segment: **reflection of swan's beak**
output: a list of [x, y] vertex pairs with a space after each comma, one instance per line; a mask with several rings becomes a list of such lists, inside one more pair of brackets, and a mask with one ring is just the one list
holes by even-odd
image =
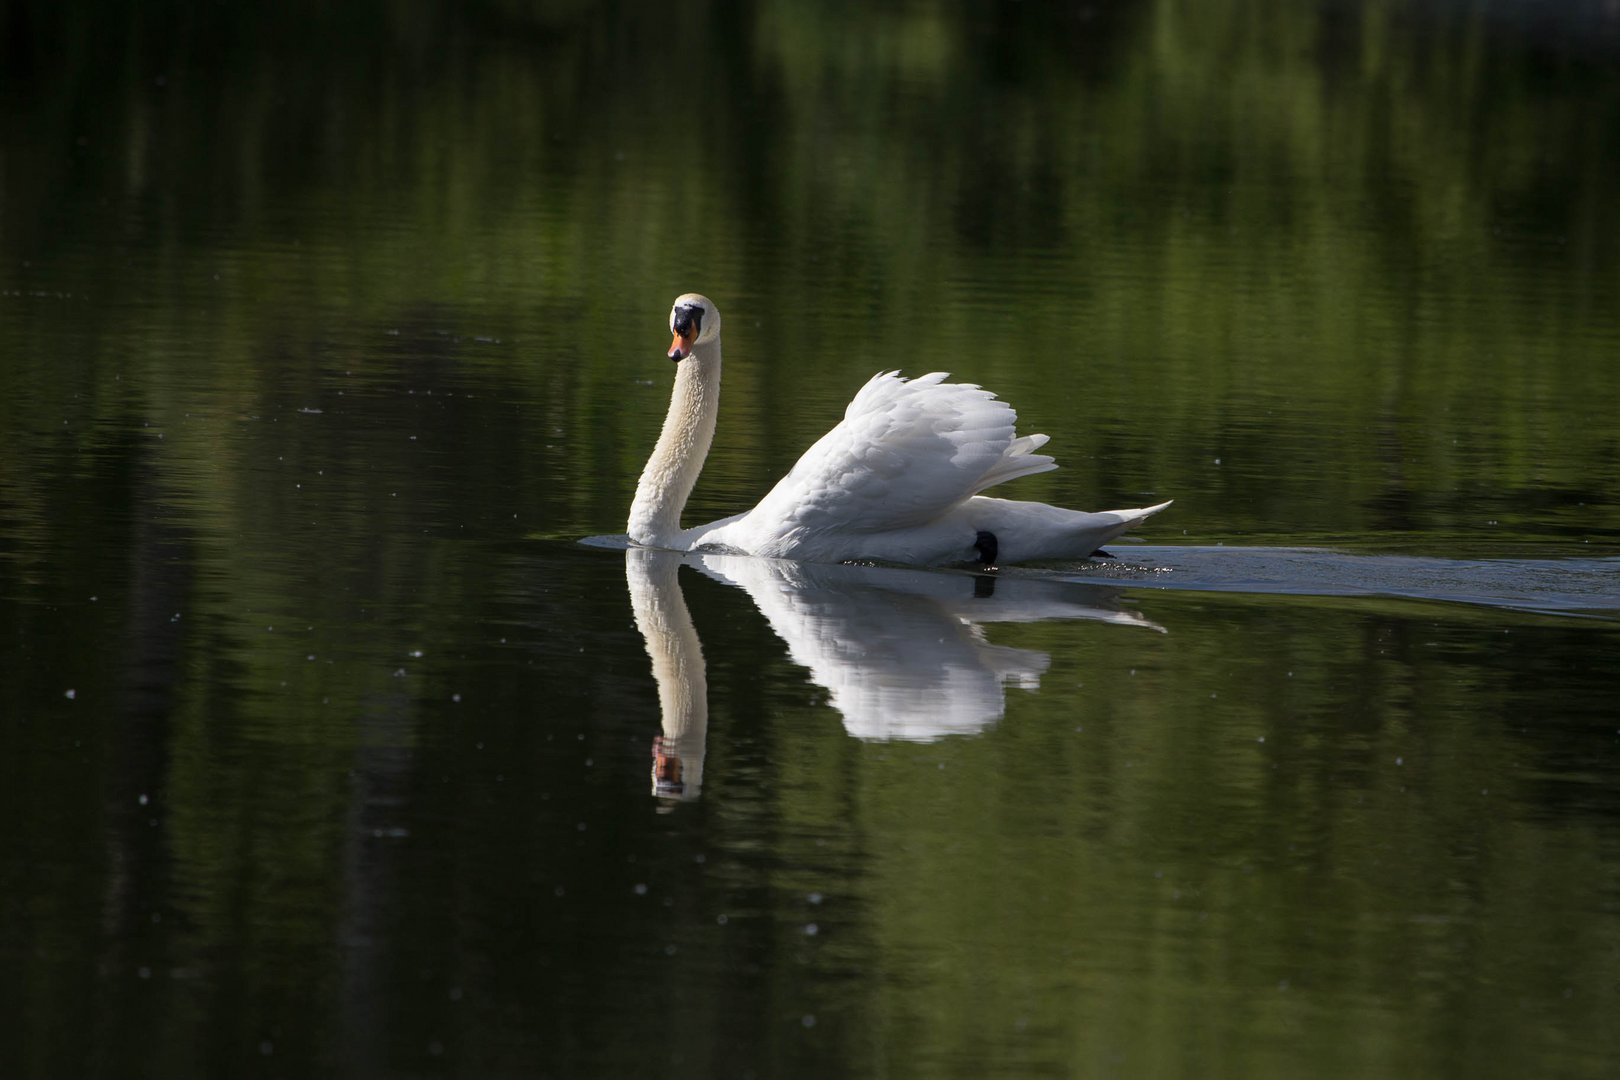
[[690, 355], [693, 341], [693, 337], [674, 333], [671, 346], [667, 354], [669, 359], [673, 361], [679, 361]]
[[683, 765], [679, 755], [665, 750], [663, 736], [655, 736], [652, 746], [653, 767], [652, 772], [653, 794], [657, 796], [680, 798], [685, 792], [686, 787], [683, 777]]

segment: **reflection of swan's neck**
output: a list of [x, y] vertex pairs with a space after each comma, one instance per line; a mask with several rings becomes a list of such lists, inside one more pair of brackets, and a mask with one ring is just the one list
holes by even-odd
[[719, 340], [695, 346], [689, 356], [678, 363], [670, 405], [658, 442], [641, 475], [630, 512], [628, 531], [631, 541], [650, 546], [671, 546], [680, 530], [680, 515], [699, 475], [713, 438], [717, 419], [721, 370], [721, 350]]
[[662, 736], [654, 742], [653, 794], [690, 800], [697, 797], [701, 788], [707, 721], [707, 694], [705, 666], [701, 646], [677, 579], [680, 557], [672, 553], [631, 548], [627, 553], [627, 577], [636, 623], [643, 636], [658, 689], [662, 715]]

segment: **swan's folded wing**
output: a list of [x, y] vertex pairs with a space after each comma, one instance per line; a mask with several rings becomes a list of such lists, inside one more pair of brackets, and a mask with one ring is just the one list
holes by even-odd
[[960, 502], [994, 484], [1056, 467], [1049, 457], [1034, 453], [1046, 440], [1044, 436], [1015, 437], [1015, 410], [976, 385], [946, 383], [947, 374], [936, 372], [909, 381], [888, 371], [872, 378], [849, 404], [843, 421], [818, 440], [748, 516], [752, 527], [782, 534], [833, 529], [846, 532], [879, 531], [924, 525]]

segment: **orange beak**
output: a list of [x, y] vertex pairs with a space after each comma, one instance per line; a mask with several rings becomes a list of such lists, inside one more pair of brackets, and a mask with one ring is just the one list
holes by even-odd
[[677, 333], [673, 336], [671, 346], [667, 354], [669, 359], [673, 361], [679, 361], [690, 355], [693, 341], [693, 336], [685, 336]]

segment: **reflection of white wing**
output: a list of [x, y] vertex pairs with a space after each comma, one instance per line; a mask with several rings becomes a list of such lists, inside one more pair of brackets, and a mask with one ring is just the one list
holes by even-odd
[[976, 624], [981, 622], [1089, 618], [1153, 627], [1140, 615], [1095, 606], [1108, 601], [1115, 590], [1042, 582], [879, 567], [808, 563], [706, 554], [690, 557], [707, 575], [745, 589], [799, 664], [809, 669], [812, 680], [827, 688], [850, 734], [862, 739], [926, 741], [954, 734], [973, 734], [996, 722], [1003, 714], [1005, 685], [1035, 689], [1050, 660], [1044, 653], [989, 644]]

